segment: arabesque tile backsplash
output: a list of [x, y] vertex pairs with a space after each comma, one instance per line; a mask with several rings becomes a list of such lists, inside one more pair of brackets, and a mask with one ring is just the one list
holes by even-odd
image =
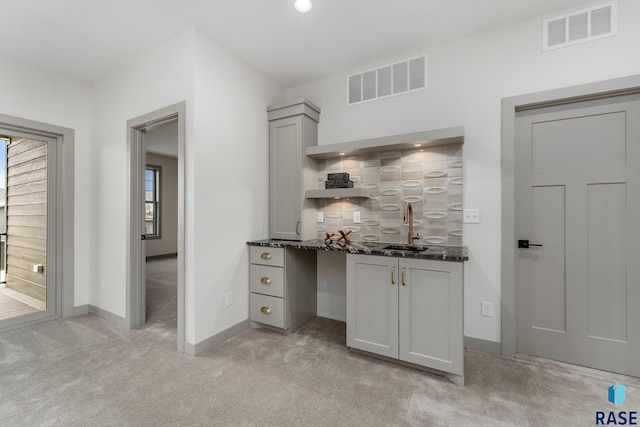
[[[462, 235], [463, 143], [417, 149], [386, 151], [356, 156], [318, 161], [318, 188], [323, 188], [328, 173], [347, 172], [356, 187], [370, 189], [371, 198], [353, 198], [346, 200], [318, 199], [318, 210], [325, 213], [324, 223], [318, 223], [318, 237], [323, 238], [326, 232], [337, 233], [339, 229], [352, 231], [351, 238], [355, 241], [376, 241], [402, 243], [407, 239], [408, 225], [403, 223], [403, 210], [406, 202], [412, 203], [414, 215], [414, 232], [419, 233], [420, 237], [415, 244], [462, 245]], [[353, 214], [356, 210], [361, 212], [362, 220], [360, 224], [354, 224]]]

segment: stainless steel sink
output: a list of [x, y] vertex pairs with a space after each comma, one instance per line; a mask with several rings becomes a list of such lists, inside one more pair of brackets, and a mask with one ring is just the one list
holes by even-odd
[[424, 251], [428, 249], [428, 247], [424, 246], [420, 246], [400, 245], [388, 245], [383, 248], [383, 249], [396, 250], [403, 250], [407, 251], [420, 252]]

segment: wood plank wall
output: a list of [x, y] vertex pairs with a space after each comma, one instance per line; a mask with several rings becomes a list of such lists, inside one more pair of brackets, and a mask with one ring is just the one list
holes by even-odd
[[[6, 286], [42, 301], [46, 301], [46, 246], [47, 206], [47, 142], [19, 139], [12, 139], [7, 148], [7, 259]], [[45, 265], [42, 273], [33, 273], [33, 266], [39, 264]]]

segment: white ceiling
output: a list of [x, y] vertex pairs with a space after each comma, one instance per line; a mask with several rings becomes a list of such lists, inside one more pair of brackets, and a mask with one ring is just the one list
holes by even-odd
[[296, 13], [291, 0], [0, 0], [0, 54], [7, 54], [28, 62], [89, 82], [100, 79], [140, 53], [194, 26], [209, 34], [222, 45], [235, 53], [285, 87], [289, 87], [321, 78], [338, 72], [353, 71], [382, 58], [390, 59], [526, 19], [544, 16], [594, 3], [586, 0], [313, 0], [313, 9], [307, 14]]

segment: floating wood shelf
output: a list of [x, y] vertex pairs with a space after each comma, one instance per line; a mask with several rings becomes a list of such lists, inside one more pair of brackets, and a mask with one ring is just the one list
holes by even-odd
[[332, 199], [341, 198], [370, 198], [370, 190], [361, 188], [341, 188], [339, 189], [327, 189], [307, 190], [305, 193], [305, 197], [309, 199], [334, 198]]
[[464, 126], [418, 132], [363, 140], [345, 142], [341, 143], [311, 146], [306, 149], [306, 155], [315, 158], [334, 158], [374, 152], [402, 149], [411, 149], [458, 143], [464, 143]]

